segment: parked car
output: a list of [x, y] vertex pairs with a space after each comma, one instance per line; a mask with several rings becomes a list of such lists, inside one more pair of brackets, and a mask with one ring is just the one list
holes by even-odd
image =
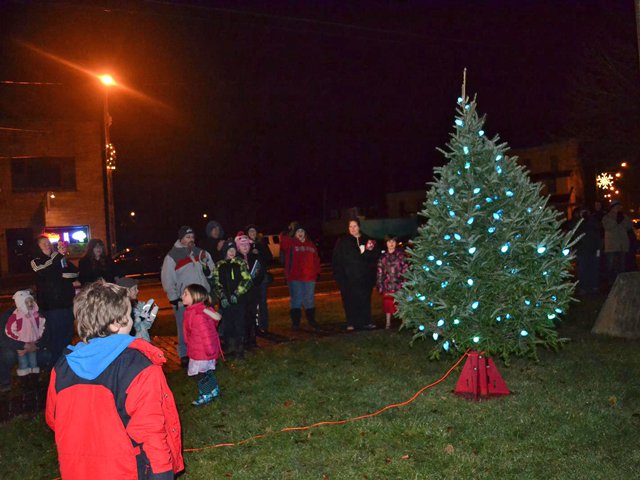
[[117, 253], [113, 256], [113, 260], [125, 275], [138, 275], [151, 276], [160, 274], [161, 269], [164, 258], [169, 250], [170, 246], [152, 243], [149, 243], [134, 247], [127, 248]]

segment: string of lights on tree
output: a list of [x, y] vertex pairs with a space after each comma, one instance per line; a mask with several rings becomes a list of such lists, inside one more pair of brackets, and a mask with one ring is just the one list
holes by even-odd
[[547, 204], [548, 198], [541, 196], [541, 185], [530, 181], [525, 169], [505, 153], [509, 147], [496, 136], [492, 139], [487, 138], [483, 126], [485, 119], [478, 116], [475, 102], [460, 96], [452, 135], [446, 150], [440, 150], [449, 162], [434, 170], [435, 180], [430, 185], [421, 215], [427, 219], [409, 252], [410, 267], [403, 288], [395, 294], [404, 327], [414, 331], [414, 340], [423, 339], [432, 344], [430, 358], [439, 358], [441, 353], [470, 348], [508, 359], [511, 354], [536, 356], [536, 348], [540, 345], [556, 348], [560, 343], [555, 327], [569, 304], [574, 287], [569, 270], [573, 256], [571, 252], [573, 232], [563, 233], [561, 229], [561, 214]]

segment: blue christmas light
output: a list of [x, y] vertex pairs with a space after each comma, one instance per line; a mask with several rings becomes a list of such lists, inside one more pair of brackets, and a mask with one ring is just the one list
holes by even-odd
[[480, 337], [478, 336], [474, 336], [472, 339], [474, 343], [479, 343], [480, 339]]
[[437, 340], [439, 336], [439, 334], [435, 332], [432, 335], [433, 340], [436, 341], [437, 341]]
[[430, 268], [426, 265], [422, 265], [423, 270], [426, 272], [430, 271]]
[[493, 215], [492, 215], [495, 220], [501, 220], [503, 214], [503, 210], [501, 209], [493, 213]]
[[533, 209], [530, 207], [528, 207], [527, 210], [528, 213], [532, 213]]
[[469, 148], [466, 146], [464, 146], [463, 149], [463, 153], [466, 155], [470, 154], [469, 153]]
[[510, 271], [511, 274], [516, 274], [520, 271], [518, 269], [514, 268], [513, 267]]
[[453, 320], [453, 324], [455, 325], [459, 325], [460, 324], [460, 320], [456, 318], [456, 319]]
[[457, 102], [458, 104], [462, 104], [463, 103], [463, 99], [462, 97], [458, 97]]
[[556, 318], [556, 315], [552, 313], [553, 314], [549, 314], [548, 313], [547, 318], [551, 320]]
[[454, 239], [458, 241], [460, 241], [462, 237], [461, 236], [460, 234], [456, 233], [454, 235]]
[[473, 189], [473, 194], [477, 194], [482, 190], [478, 187], [477, 187]]
[[477, 250], [477, 248], [475, 247], [470, 247], [468, 250], [469, 254], [473, 255]]
[[446, 288], [448, 285], [448, 281], [444, 280], [446, 281], [441, 282], [441, 288]]
[[497, 166], [496, 168], [496, 172], [499, 174], [503, 173], [502, 172], [502, 168], [501, 166]]
[[483, 136], [485, 132], [483, 130], [479, 130], [478, 132], [478, 136], [482, 137]]
[[419, 325], [418, 329], [421, 331], [424, 331], [425, 330], [425, 326], [423, 325]]
[[443, 256], [447, 256], [448, 254], [447, 250], [446, 252], [445, 250], [443, 253]]
[[505, 193], [506, 196], [508, 197], [512, 197], [514, 196], [514, 192], [513, 192], [509, 190], [508, 189]]
[[470, 217], [467, 221], [467, 224], [470, 225], [474, 223], [474, 217]]
[[467, 283], [469, 286], [473, 286], [474, 282], [475, 281], [471, 278], [469, 278], [467, 279]]
[[448, 351], [450, 347], [449, 341], [445, 341], [442, 346], [445, 351]]
[[562, 252], [563, 256], [568, 256], [570, 252], [571, 251], [567, 248], [563, 249]]
[[460, 119], [456, 119], [455, 122], [456, 125], [460, 127], [463, 127], [464, 126], [464, 122]]
[[499, 161], [504, 157], [500, 154], [495, 157], [495, 161]]
[[542, 246], [538, 246], [537, 251], [538, 254], [543, 254], [545, 253], [547, 249], [546, 247], [541, 245]]
[[543, 276], [549, 276], [549, 272], [547, 271], [543, 271]]
[[506, 314], [505, 317], [505, 319], [510, 319], [512, 318], [510, 314]]
[[449, 240], [451, 239], [451, 235], [447, 234], [446, 233], [443, 237], [444, 240]]
[[426, 300], [426, 296], [422, 294], [418, 293], [417, 295], [416, 293], [416, 297], [417, 297], [419, 301], [424, 301]]
[[552, 297], [551, 295], [551, 300], [555, 302], [556, 300], [557, 302], [557, 296], [553, 295]]
[[464, 167], [465, 169], [469, 169], [471, 165], [471, 163], [469, 162], [465, 162]]
[[490, 233], [494, 233], [496, 231], [496, 227], [494, 226], [492, 226], [487, 229], [487, 231]]
[[438, 199], [434, 199], [432, 203], [434, 206], [438, 205], [439, 203]]
[[520, 333], [521, 336], [524, 337], [528, 336], [528, 332], [526, 330], [522, 330]]
[[469, 110], [470, 109], [470, 105], [466, 104], [464, 108], [466, 109], [464, 110]]
[[528, 299], [525, 299], [524, 301], [525, 305], [529, 306], [531, 303], [532, 302]]
[[491, 197], [486, 197], [485, 199], [486, 203], [490, 203], [494, 201], [493, 200]]
[[430, 255], [426, 258], [430, 261], [434, 261], [435, 259], [436, 258], [432, 255]]
[[501, 316], [497, 316], [496, 319], [497, 322], [501, 322], [502, 318]]
[[477, 309], [479, 305], [479, 301], [475, 301], [471, 304], [471, 308], [475, 310], [476, 309]]
[[563, 313], [562, 309], [558, 308], [556, 308], [554, 309], [556, 313], [560, 314]]
[[445, 322], [444, 319], [440, 319], [437, 323], [437, 326], [440, 327], [444, 326]]
[[477, 204], [473, 207], [477, 210], [479, 210], [481, 207], [481, 205], [479, 204]]
[[449, 211], [448, 213], [451, 218], [452, 216], [452, 218], [456, 216], [455, 212], [453, 211]]
[[441, 266], [443, 264], [442, 260], [437, 260], [436, 263], [436, 265]]
[[412, 302], [413, 301], [413, 297], [411, 296], [407, 296], [407, 300], [408, 302]]
[[510, 246], [510, 242], [507, 242], [500, 247], [500, 251], [503, 253], [505, 253], [509, 250]]
[[448, 190], [448, 194], [450, 195], [454, 195], [455, 191], [453, 187], [450, 187]]

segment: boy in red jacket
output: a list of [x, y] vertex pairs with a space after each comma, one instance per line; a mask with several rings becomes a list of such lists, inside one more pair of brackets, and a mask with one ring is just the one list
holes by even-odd
[[55, 433], [61, 476], [64, 480], [75, 479], [109, 480], [114, 478], [174, 479], [174, 474], [183, 470], [180, 422], [173, 397], [160, 366], [166, 361], [162, 352], [147, 342], [128, 335], [132, 327], [131, 306], [126, 288], [99, 281], [84, 288], [74, 301], [74, 312], [77, 323], [77, 330], [82, 342], [75, 346], [69, 346], [52, 371], [46, 406], [46, 421]]
[[292, 322], [292, 329], [298, 330], [300, 326], [301, 314], [301, 309], [304, 305], [307, 320], [313, 329], [318, 330], [319, 326], [315, 319], [315, 301], [314, 297], [316, 280], [320, 272], [320, 259], [315, 244], [307, 236], [305, 228], [297, 222], [292, 222], [288, 234], [280, 234], [280, 246], [284, 259], [284, 272], [289, 286], [291, 301], [291, 307], [290, 314]]

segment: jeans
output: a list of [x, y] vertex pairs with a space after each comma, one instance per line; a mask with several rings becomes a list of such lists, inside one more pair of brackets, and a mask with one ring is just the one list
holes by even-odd
[[291, 299], [291, 309], [298, 309], [303, 306], [307, 309], [315, 308], [315, 301], [314, 297], [315, 289], [315, 281], [288, 281]]
[[18, 369], [28, 369], [38, 367], [37, 358], [37, 352], [29, 352], [22, 356], [18, 355]]
[[185, 341], [184, 342], [183, 329], [184, 314], [186, 307], [181, 303], [179, 303], [179, 307], [174, 307], [174, 313], [176, 321], [178, 343], [177, 346], [177, 352], [179, 357], [182, 358], [187, 356], [187, 347]]

